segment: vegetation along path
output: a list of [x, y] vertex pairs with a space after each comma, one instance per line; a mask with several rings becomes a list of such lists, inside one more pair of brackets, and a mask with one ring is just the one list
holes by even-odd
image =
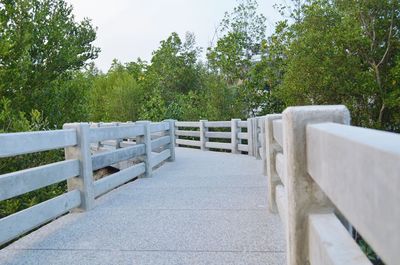
[[193, 149], [177, 148], [175, 163], [168, 163], [154, 172], [152, 178], [142, 178], [114, 190], [97, 200], [95, 208], [89, 212], [68, 214], [45, 226], [0, 251], [0, 264], [230, 264], [259, 264], [280, 265], [285, 263], [285, 245], [282, 225], [278, 215], [273, 215], [268, 212], [266, 179], [263, 175], [261, 161], [248, 156], [213, 152], [204, 152]]

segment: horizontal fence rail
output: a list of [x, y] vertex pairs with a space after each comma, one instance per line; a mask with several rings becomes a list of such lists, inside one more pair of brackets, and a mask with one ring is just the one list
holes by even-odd
[[95, 197], [97, 197], [133, 179], [144, 173], [145, 173], [145, 165], [143, 162], [141, 163], [122, 170], [109, 176], [105, 178], [98, 180], [94, 183]]
[[93, 170], [97, 170], [117, 163], [122, 161], [131, 159], [145, 154], [145, 145], [143, 144], [136, 144], [136, 145], [124, 148], [118, 149], [112, 152], [109, 152], [99, 153], [92, 156], [92, 168]]
[[118, 131], [114, 128], [118, 126], [106, 127], [92, 128], [90, 130], [90, 142], [96, 142], [105, 140], [116, 139], [127, 138], [131, 137], [131, 138], [139, 136], [144, 135], [144, 128], [143, 126], [131, 125], [128, 125], [124, 126], [119, 126], [118, 127]]
[[[0, 175], [0, 201], [12, 198], [40, 188], [66, 180], [68, 184], [68, 192], [34, 206], [0, 219], [0, 244], [6, 243], [13, 239], [70, 211], [82, 211], [91, 209], [95, 198], [137, 177], [150, 177], [153, 167], [159, 166], [165, 161], [175, 161], [175, 121], [167, 120], [162, 122], [154, 123], [146, 121], [119, 123], [79, 123], [65, 124], [63, 130], [0, 134], [0, 157], [7, 157], [62, 148], [65, 148], [65, 160], [37, 167]], [[119, 171], [95, 181], [92, 172], [109, 166], [117, 167]]]
[[6, 174], [0, 176], [0, 201], [8, 199], [52, 184], [57, 183], [72, 177], [78, 176], [80, 172], [79, 167], [79, 161], [75, 159], [73, 160], [68, 160], [28, 169]]
[[77, 144], [77, 136], [75, 130], [53, 130], [55, 131], [35, 132], [7, 133], [0, 134], [0, 158], [8, 157], [13, 156], [43, 151], [50, 150], [72, 146]]
[[176, 130], [176, 136], [181, 136], [196, 137], [200, 137], [200, 132], [198, 131], [188, 131], [180, 130]]
[[77, 207], [81, 204], [81, 196], [79, 190], [73, 190], [51, 199], [26, 209], [1, 219], [0, 220], [1, 233], [0, 234], [0, 245], [5, 243], [29, 231], [54, 219], [63, 214], [64, 214]]

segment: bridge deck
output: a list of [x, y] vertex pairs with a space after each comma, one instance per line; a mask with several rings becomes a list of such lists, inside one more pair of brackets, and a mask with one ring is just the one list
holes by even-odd
[[267, 264], [272, 265], [285, 263], [284, 240], [281, 223], [278, 216], [270, 214], [267, 209], [266, 179], [261, 174], [261, 162], [247, 156], [213, 152], [204, 152], [192, 149], [177, 148], [176, 162], [167, 164], [154, 172], [152, 178], [137, 180], [110, 192], [97, 200], [95, 209], [89, 212], [68, 214], [21, 239], [0, 251], [0, 264], [219, 264]]

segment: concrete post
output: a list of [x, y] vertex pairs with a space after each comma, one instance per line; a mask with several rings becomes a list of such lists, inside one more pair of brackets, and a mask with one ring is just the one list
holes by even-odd
[[80, 166], [80, 172], [79, 176], [72, 178], [67, 180], [68, 191], [71, 191], [77, 189], [80, 191], [81, 197], [81, 204], [79, 208], [72, 210], [75, 211], [86, 211], [92, 209], [94, 206], [94, 197], [95, 199], [94, 190], [93, 177], [92, 162], [90, 148], [90, 139], [89, 132], [90, 128], [88, 123], [71, 123], [69, 124], [64, 124], [62, 129], [75, 129], [77, 133], [77, 146], [65, 147], [65, 159], [75, 159], [79, 160]]
[[251, 135], [252, 143], [252, 156], [257, 157], [257, 133], [256, 118], [252, 118], [250, 119], [251, 125], [251, 131], [252, 137]]
[[264, 140], [266, 148], [266, 162], [264, 170], [264, 174], [267, 176], [268, 182], [268, 194], [269, 210], [274, 213], [277, 213], [276, 197], [275, 193], [277, 185], [281, 182], [276, 169], [276, 154], [282, 151], [282, 147], [274, 140], [273, 133], [273, 120], [279, 119], [283, 118], [281, 114], [270, 114], [265, 117], [265, 133]]
[[239, 133], [238, 121], [240, 121], [240, 119], [231, 119], [231, 150], [233, 154], [237, 154], [239, 153], [238, 146], [238, 131]]
[[163, 121], [169, 123], [169, 129], [168, 134], [170, 138], [170, 143], [168, 146], [169, 150], [170, 148], [171, 155], [169, 159], [167, 161], [173, 162], [174, 161], [175, 161], [175, 125], [175, 120], [171, 119], [170, 119]]
[[201, 120], [199, 121], [200, 127], [200, 144], [201, 150], [206, 151], [209, 149], [206, 147], [206, 143], [208, 140], [208, 138], [206, 136], [206, 132], [208, 132], [208, 128], [205, 126], [205, 122], [207, 122], [207, 120]]
[[[123, 141], [123, 139], [116, 139], [116, 149], [117, 149], [121, 148], [121, 144]], [[117, 127], [122, 125], [120, 124], [122, 123], [117, 122], [115, 124]]]
[[253, 148], [253, 131], [252, 120], [253, 119], [249, 118], [247, 120], [247, 125], [248, 143], [248, 154], [249, 156], [253, 156], [254, 155]]
[[138, 136], [136, 140], [137, 145], [138, 144], [145, 144], [145, 155], [141, 157], [141, 159], [145, 164], [145, 172], [144, 177], [151, 177], [152, 173], [151, 156], [152, 151], [151, 148], [151, 138], [150, 125], [150, 121], [139, 121], [135, 123], [144, 126], [144, 135], [142, 136]]
[[[101, 141], [100, 141], [96, 144], [98, 145], [98, 149], [101, 149], [99, 148], [103, 147], [103, 145]], [[101, 127], [103, 127], [103, 122], [99, 122], [98, 125], [99, 129]]]
[[346, 124], [350, 124], [350, 115], [348, 109], [344, 106], [309, 106], [307, 107], [289, 107], [283, 113], [283, 150], [286, 168], [286, 180], [287, 184], [286, 188], [288, 199], [288, 218], [287, 229], [288, 233], [287, 244], [287, 264], [294, 265], [300, 265], [309, 264], [308, 255], [309, 251], [308, 230], [308, 217], [310, 213], [320, 213], [333, 212], [334, 208], [329, 200], [320, 189], [307, 172], [306, 133], [306, 126], [311, 123], [332, 122]]
[[255, 149], [255, 156], [257, 160], [261, 160], [260, 148], [261, 146], [261, 135], [260, 137], [261, 131], [259, 126], [260, 124], [259, 120], [260, 121], [259, 117], [255, 118], [253, 118], [254, 128], [255, 135], [254, 133], [255, 141], [254, 145]]
[[265, 116], [261, 116], [263, 117], [259, 117], [260, 133], [260, 137], [261, 151], [260, 156], [262, 160], [262, 168], [264, 176], [268, 175], [267, 174], [266, 169], [266, 151], [265, 132]]

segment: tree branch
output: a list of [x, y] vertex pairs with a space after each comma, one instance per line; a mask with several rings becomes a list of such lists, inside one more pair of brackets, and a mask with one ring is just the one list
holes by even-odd
[[387, 56], [389, 52], [391, 45], [391, 41], [393, 28], [394, 20], [394, 14], [395, 12], [394, 7], [393, 5], [392, 12], [391, 21], [389, 31], [387, 43], [387, 48], [382, 58], [378, 64], [377, 63], [377, 67], [378, 67], [383, 63]]

